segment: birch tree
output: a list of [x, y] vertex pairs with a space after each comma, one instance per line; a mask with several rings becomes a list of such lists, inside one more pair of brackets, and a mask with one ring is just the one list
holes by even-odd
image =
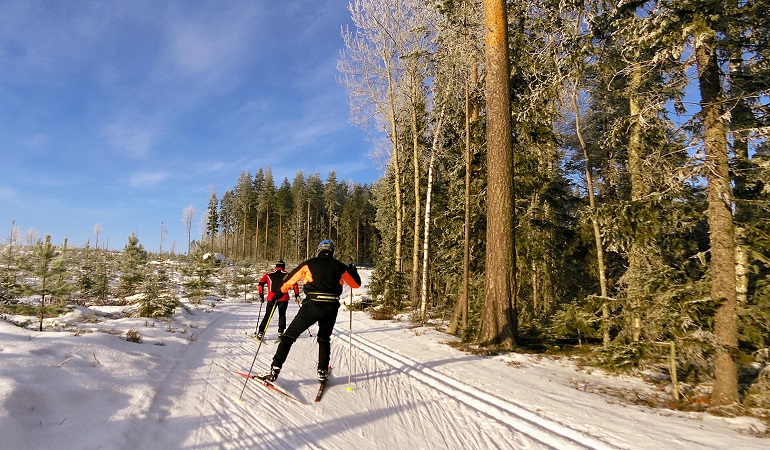
[[398, 102], [396, 84], [400, 75], [397, 44], [390, 33], [402, 25], [394, 20], [391, 11], [394, 7], [393, 3], [385, 0], [357, 0], [348, 4], [355, 30], [343, 29], [342, 36], [345, 47], [337, 66], [341, 74], [341, 82], [348, 92], [352, 120], [364, 128], [375, 126], [377, 130], [386, 134], [390, 143], [390, 158], [389, 165], [393, 173], [395, 226], [395, 235], [394, 272], [399, 275], [402, 271], [403, 207], [401, 180], [402, 176], [401, 155], [397, 111]]
[[196, 214], [196, 209], [194, 205], [189, 205], [183, 210], [182, 219], [183, 223], [186, 229], [188, 239], [188, 243], [187, 252], [189, 256], [191, 249], [191, 233], [193, 221]]

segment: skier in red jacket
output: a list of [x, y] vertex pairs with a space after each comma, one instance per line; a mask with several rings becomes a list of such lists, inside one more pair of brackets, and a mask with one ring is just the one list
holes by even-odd
[[258, 328], [257, 339], [262, 340], [269, 324], [269, 321], [276, 307], [279, 313], [278, 328], [278, 338], [280, 340], [286, 327], [286, 313], [290, 297], [288, 291], [293, 290], [295, 300], [299, 306], [299, 288], [296, 283], [288, 288], [286, 292], [282, 292], [281, 288], [284, 278], [287, 274], [284, 261], [280, 260], [275, 264], [275, 269], [269, 272], [264, 274], [258, 282], [258, 291], [261, 303], [265, 302], [264, 292], [267, 291], [267, 305], [266, 312]]

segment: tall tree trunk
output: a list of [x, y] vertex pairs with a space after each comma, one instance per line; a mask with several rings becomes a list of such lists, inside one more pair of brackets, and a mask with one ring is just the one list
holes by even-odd
[[[606, 349], [610, 344], [610, 308], [608, 302], [608, 291], [606, 279], [606, 274], [603, 245], [601, 239], [601, 234], [598, 222], [594, 214], [591, 214], [591, 221], [597, 255], [597, 270], [600, 287], [602, 318], [601, 324], [603, 345]], [[582, 132], [582, 125], [578, 100], [578, 95], [579, 89], [576, 82], [573, 90], [572, 101], [575, 114], [575, 125], [576, 133], [582, 148], [585, 162], [585, 171], [587, 192], [589, 200], [589, 206], [592, 212], [596, 210], [596, 203], [593, 182], [593, 178], [587, 145]]]
[[[631, 202], [642, 200], [645, 191], [645, 187], [642, 175], [643, 146], [641, 129], [642, 111], [640, 100], [639, 88], [641, 83], [642, 69], [638, 64], [633, 70], [630, 83], [629, 108], [631, 123], [628, 148], [628, 169], [631, 187]], [[631, 333], [633, 342], [639, 342], [641, 337], [641, 313], [640, 308], [643, 301], [644, 290], [639, 282], [644, 263], [640, 246], [634, 238], [631, 244], [628, 255], [627, 282], [627, 293], [631, 310]]]
[[355, 241], [356, 247], [355, 258], [354, 260], [356, 264], [360, 264], [360, 229], [361, 221], [360, 216], [357, 216], [356, 219], [356, 243]]
[[413, 176], [414, 208], [413, 235], [412, 260], [412, 272], [410, 288], [410, 294], [413, 306], [416, 306], [420, 299], [418, 287], [420, 278], [419, 274], [420, 260], [419, 256], [420, 242], [420, 214], [421, 210], [420, 191], [419, 142], [418, 134], [417, 111], [414, 103], [416, 94], [415, 89], [412, 89], [411, 125], [412, 133], [413, 159]]
[[717, 406], [731, 404], [739, 401], [736, 355], [738, 346], [736, 299], [735, 248], [732, 211], [733, 201], [729, 175], [728, 154], [719, 67], [712, 34], [707, 32], [695, 37], [695, 52], [700, 88], [706, 164], [708, 216], [711, 261], [710, 268], [712, 298], [720, 303], [714, 318], [714, 328], [717, 340], [714, 363], [715, 382], [712, 394], [712, 403]]
[[259, 214], [257, 210], [256, 217], [255, 231], [254, 238], [255, 238], [254, 257], [255, 261], [258, 257], [259, 241]]
[[747, 219], [747, 208], [740, 200], [748, 200], [747, 185], [747, 175], [749, 159], [749, 142], [747, 129], [755, 125], [753, 115], [746, 101], [744, 92], [734, 82], [742, 77], [743, 67], [742, 55], [740, 51], [734, 51], [731, 55], [730, 63], [731, 83], [730, 97], [734, 106], [731, 112], [731, 130], [733, 137], [733, 146], [735, 161], [733, 173], [734, 193], [736, 199], [735, 208], [736, 286], [737, 305], [745, 304], [748, 300], [749, 280], [749, 272], [750, 268], [748, 251], [745, 239], [744, 223]]
[[[468, 324], [469, 289], [470, 269], [470, 225], [471, 213], [470, 209], [471, 165], [471, 137], [470, 126], [471, 122], [478, 119], [478, 109], [474, 108], [471, 112], [470, 91], [470, 84], [467, 76], [465, 82], [465, 182], [464, 205], [464, 223], [463, 230], [464, 234], [463, 245], [463, 271], [462, 275], [460, 293], [457, 304], [454, 311], [453, 318], [447, 330], [449, 334], [456, 334], [459, 328], [466, 331]], [[472, 71], [474, 78], [474, 86], [477, 81], [477, 69], [474, 67]]]
[[422, 262], [422, 276], [420, 294], [420, 318], [423, 323], [427, 320], [427, 310], [428, 296], [427, 291], [429, 271], [429, 252], [430, 230], [433, 178], [433, 172], [436, 156], [438, 152], [446, 104], [445, 102], [441, 108], [434, 131], [432, 148], [428, 167], [428, 171], [424, 220], [423, 253]]
[[487, 104], [487, 209], [485, 297], [479, 341], [488, 345], [500, 344], [505, 349], [514, 349], [517, 330], [517, 314], [515, 302], [515, 268], [514, 227], [512, 130], [511, 121], [506, 0], [484, 0], [485, 52], [487, 72], [485, 89]]
[[[389, 105], [390, 134], [393, 150], [393, 159], [392, 159], [394, 175], [394, 202], [396, 218], [395, 252], [394, 259], [395, 271], [400, 274], [403, 270], [402, 263], [402, 245], [403, 223], [403, 204], [401, 192], [401, 171], [398, 144], [398, 137], [395, 106], [395, 99], [392, 77], [391, 79], [390, 62], [385, 54], [382, 58], [386, 65], [387, 70]], [[399, 297], [397, 306], [400, 306], [401, 299]]]
[[306, 259], [310, 258], [310, 210], [311, 202], [310, 198], [308, 198], [307, 209], [307, 218], [306, 225], [307, 229], [306, 236], [306, 255], [305, 257]]
[[265, 236], [264, 255], [265, 259], [269, 261], [270, 260], [272, 255], [269, 254], [268, 242], [269, 230], [269, 215], [270, 217], [269, 209], [269, 205], [266, 205], [265, 220]]
[[243, 226], [242, 239], [242, 255], [241, 255], [244, 259], [246, 256], [246, 246], [247, 224], [247, 214], [244, 210]]

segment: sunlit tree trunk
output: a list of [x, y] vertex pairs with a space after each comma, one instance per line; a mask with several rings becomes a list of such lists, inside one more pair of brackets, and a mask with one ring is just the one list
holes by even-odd
[[[631, 201], [638, 201], [642, 199], [645, 189], [642, 174], [642, 149], [643, 145], [641, 133], [641, 126], [642, 114], [638, 90], [641, 83], [642, 72], [641, 67], [637, 66], [632, 71], [631, 76], [629, 102], [629, 112], [632, 123], [630, 128], [628, 148], [628, 163], [627, 168], [629, 173], [631, 185]], [[628, 279], [628, 295], [631, 308], [631, 333], [633, 342], [639, 342], [641, 335], [641, 318], [640, 309], [644, 290], [639, 284], [639, 275], [642, 270], [643, 258], [639, 244], [633, 240], [628, 255], [628, 267], [627, 272], [631, 275]]]
[[714, 328], [717, 339], [714, 362], [715, 382], [712, 394], [712, 404], [717, 405], [728, 405], [739, 401], [736, 357], [738, 347], [734, 234], [732, 213], [733, 201], [729, 175], [729, 165], [726, 135], [727, 130], [723, 110], [720, 70], [715, 49], [713, 35], [707, 31], [695, 36], [695, 51], [700, 89], [706, 165], [708, 216], [711, 262], [710, 269], [712, 298], [720, 303], [714, 318]]
[[487, 112], [487, 211], [485, 296], [479, 340], [483, 345], [499, 345], [507, 349], [514, 349], [517, 330], [517, 315], [515, 301], [515, 278], [513, 184], [513, 165], [509, 76], [508, 43], [506, 0], [484, 0], [486, 76], [485, 88]]

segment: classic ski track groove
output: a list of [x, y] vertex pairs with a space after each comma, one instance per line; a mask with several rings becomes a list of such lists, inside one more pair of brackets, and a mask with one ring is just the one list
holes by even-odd
[[[434, 370], [410, 359], [353, 334], [352, 345], [370, 355], [388, 364], [402, 372], [438, 390], [464, 404], [503, 423], [548, 447], [559, 449], [568, 448], [611, 449], [617, 448], [591, 435], [568, 427], [538, 414], [525, 407], [510, 401], [502, 399], [460, 381], [441, 374]], [[348, 332], [335, 329], [334, 333], [346, 340], [351, 339]], [[487, 414], [490, 406], [499, 411], [499, 415]]]
[[[220, 363], [215, 361], [214, 364], [229, 374], [225, 376], [228, 383], [236, 389], [238, 394], [244, 386], [244, 382], [249, 386], [244, 390], [243, 400], [244, 404], [259, 402], [263, 408], [270, 411], [273, 416], [281, 418], [295, 436], [302, 439], [304, 448], [319, 450], [323, 447], [318, 446], [312, 433], [303, 431], [305, 425], [301, 415], [288, 414], [287, 411], [299, 411], [307, 407], [289, 399], [282, 399], [280, 394], [269, 392], [267, 387], [252, 385], [260, 381], [247, 379], [236, 373], [234, 368], [242, 368], [244, 373], [248, 373], [248, 367], [242, 367], [242, 362], [238, 362], [237, 358], [227, 357]], [[280, 439], [269, 440], [269, 448], [293, 450], [297, 446], [292, 444], [282, 445]], [[228, 335], [230, 345], [237, 347], [243, 345], [243, 339], [234, 335]], [[260, 416], [254, 416], [256, 420], [263, 424], [265, 430], [270, 427]], [[248, 347], [253, 346], [254, 351], [259, 342], [248, 338]], [[260, 440], [259, 445], [264, 446], [264, 442]]]

